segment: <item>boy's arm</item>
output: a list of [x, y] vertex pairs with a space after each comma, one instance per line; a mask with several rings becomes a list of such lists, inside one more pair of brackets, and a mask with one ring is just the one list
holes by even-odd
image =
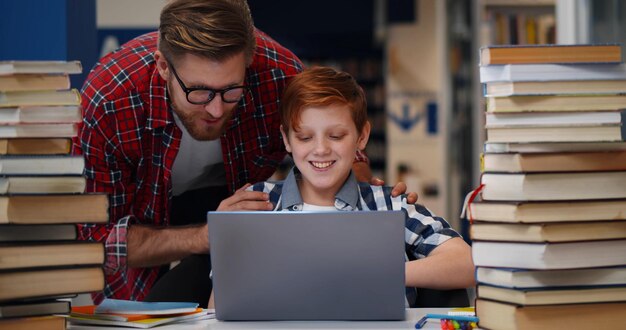
[[408, 203], [406, 198], [401, 198], [400, 206], [405, 212], [406, 230], [411, 231], [412, 235], [406, 235], [407, 254], [417, 260], [405, 262], [405, 279], [407, 287], [419, 287], [435, 289], [445, 289], [466, 288], [474, 285], [474, 267], [470, 247], [450, 225], [446, 220], [435, 215], [423, 205], [412, 203]]
[[471, 250], [468, 244], [460, 237], [455, 237], [448, 240], [435, 248], [427, 257], [420, 259], [406, 262], [405, 267], [406, 287], [416, 287], [438, 289], [446, 289], [467, 288], [475, 285], [474, 272], [474, 266], [471, 255]]

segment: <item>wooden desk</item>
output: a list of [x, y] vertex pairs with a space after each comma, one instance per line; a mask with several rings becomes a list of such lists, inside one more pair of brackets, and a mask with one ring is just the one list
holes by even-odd
[[[268, 330], [273, 329], [304, 329], [309, 330], [320, 329], [320, 330], [333, 329], [415, 329], [415, 323], [423, 316], [428, 313], [446, 313], [450, 308], [417, 308], [413, 309], [407, 309], [406, 320], [402, 321], [274, 321], [246, 322], [225, 322], [214, 320], [206, 320], [193, 323], [185, 323], [160, 326], [152, 329], [163, 330], [171, 330], [175, 329], [186, 330], [237, 330], [264, 329]], [[68, 329], [75, 330], [94, 330], [117, 329], [134, 329], [132, 328], [100, 327], [76, 325], [70, 325]], [[423, 329], [440, 329], [440, 325], [438, 320], [429, 320]]]

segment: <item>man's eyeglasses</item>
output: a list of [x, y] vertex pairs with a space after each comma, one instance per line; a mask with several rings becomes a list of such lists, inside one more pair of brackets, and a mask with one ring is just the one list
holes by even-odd
[[202, 105], [207, 104], [213, 100], [218, 93], [220, 94], [222, 100], [226, 103], [236, 103], [241, 100], [247, 87], [242, 85], [229, 87], [219, 90], [204, 88], [187, 88], [176, 72], [172, 64], [168, 61], [169, 66], [181, 88], [186, 94], [186, 98], [189, 103], [197, 105]]

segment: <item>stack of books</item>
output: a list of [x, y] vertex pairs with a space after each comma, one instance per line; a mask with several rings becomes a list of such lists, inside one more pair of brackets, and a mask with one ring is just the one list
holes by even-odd
[[500, 329], [608, 328], [621, 320], [620, 311], [626, 311], [626, 165], [626, 145], [623, 141], [624, 113], [626, 106], [626, 70], [619, 45], [543, 45], [529, 46], [488, 47], [481, 50], [481, 80], [487, 101], [485, 126], [487, 135], [482, 167], [482, 200], [470, 202], [468, 212], [472, 223], [470, 231], [478, 284], [476, 308], [480, 328]]
[[104, 194], [85, 194], [84, 157], [70, 155], [71, 138], [76, 135], [76, 125], [81, 119], [80, 97], [77, 91], [70, 88], [69, 74], [82, 72], [80, 62], [32, 61], [13, 62], [0, 62], [0, 329], [30, 328], [65, 329], [65, 318], [57, 315], [69, 314], [71, 304], [65, 298], [81, 293], [102, 290], [104, 285], [104, 245], [99, 242], [78, 242], [75, 223], [106, 223], [108, 219], [108, 197]]
[[73, 307], [69, 319], [70, 323], [80, 325], [90, 325], [113, 326], [132, 328], [150, 328], [166, 324], [173, 324], [192, 323], [197, 321], [216, 318], [213, 311], [199, 308], [197, 303], [181, 302], [145, 302], [109, 299], [105, 299], [99, 306], [85, 306]]

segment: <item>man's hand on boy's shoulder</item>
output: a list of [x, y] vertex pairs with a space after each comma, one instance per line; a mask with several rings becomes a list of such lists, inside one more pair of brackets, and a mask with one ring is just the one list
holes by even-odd
[[[397, 182], [393, 188], [391, 193], [392, 197], [396, 197], [404, 193], [407, 195], [407, 203], [412, 204], [416, 203], [418, 199], [418, 195], [417, 192], [412, 192], [406, 193], [407, 188], [406, 184], [403, 182]], [[382, 186], [385, 182], [381, 179], [373, 176], [369, 183], [376, 186]]]
[[[368, 182], [372, 185], [381, 186], [385, 184], [384, 180], [377, 177], [373, 177], [369, 165], [365, 162], [354, 162], [352, 168], [358, 182]], [[392, 189], [392, 197], [396, 197], [406, 192], [407, 188], [406, 184], [402, 182], [398, 182]], [[418, 194], [415, 192], [407, 192], [407, 203], [412, 204], [416, 203], [418, 199]]]
[[248, 183], [240, 188], [231, 196], [223, 200], [218, 207], [216, 211], [263, 211], [272, 210], [273, 206], [269, 200], [269, 194], [259, 191], [245, 190], [252, 185]]

